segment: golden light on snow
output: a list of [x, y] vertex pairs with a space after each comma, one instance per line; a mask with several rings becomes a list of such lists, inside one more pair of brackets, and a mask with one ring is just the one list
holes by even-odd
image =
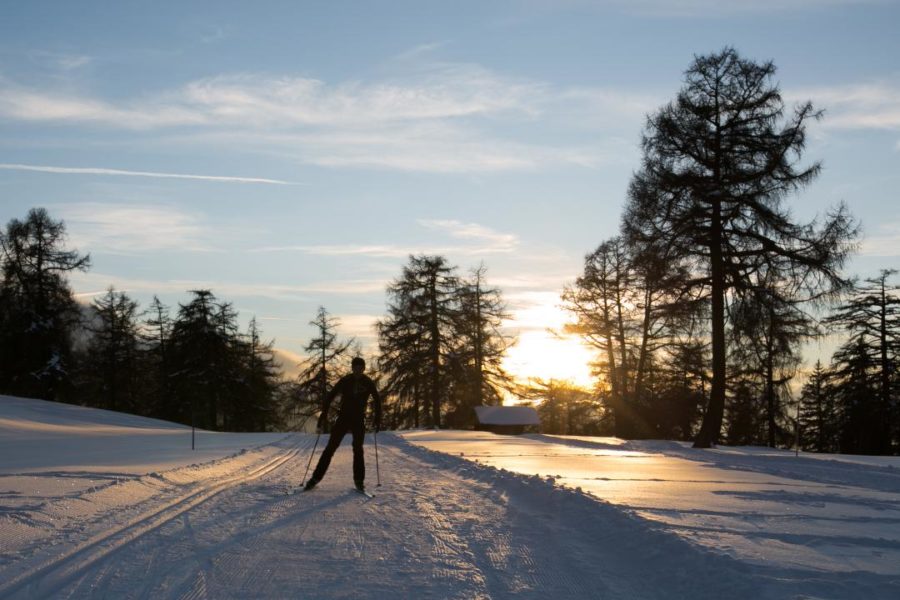
[[576, 336], [558, 335], [554, 332], [561, 332], [572, 317], [559, 307], [559, 296], [555, 293], [534, 292], [525, 296], [525, 307], [512, 311], [513, 318], [504, 324], [511, 331], [518, 331], [518, 343], [509, 349], [502, 365], [508, 372], [523, 382], [531, 378], [566, 380], [586, 389], [593, 386], [589, 364], [592, 359], [592, 352]]

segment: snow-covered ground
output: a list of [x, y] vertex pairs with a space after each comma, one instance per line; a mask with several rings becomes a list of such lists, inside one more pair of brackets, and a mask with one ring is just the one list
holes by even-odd
[[749, 571], [797, 582], [799, 592], [807, 581], [814, 596], [816, 583], [867, 586], [882, 590], [886, 597], [900, 598], [900, 457], [873, 457], [803, 454], [765, 448], [727, 448], [694, 451], [688, 443], [538, 435], [511, 437], [479, 432], [410, 432], [403, 436], [417, 445], [516, 473], [552, 478], [556, 485], [579, 490], [620, 507], [654, 525], [656, 530], [675, 534], [693, 545], [732, 558]]
[[310, 494], [284, 495], [284, 487], [302, 480], [315, 435], [199, 434], [197, 451], [190, 451], [190, 430], [164, 422], [44, 402], [0, 397], [0, 598], [236, 598], [255, 597], [288, 598], [900, 598], [900, 488], [897, 459], [795, 457], [777, 451], [743, 449], [698, 452], [679, 444], [545, 436], [503, 437], [471, 432], [412, 432], [378, 437], [382, 487], [377, 488], [372, 439], [367, 440], [368, 484], [377, 496], [371, 501], [351, 491], [350, 448], [340, 448], [325, 480]]

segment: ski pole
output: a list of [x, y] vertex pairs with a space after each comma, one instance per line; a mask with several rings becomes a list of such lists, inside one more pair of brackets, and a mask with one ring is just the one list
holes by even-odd
[[377, 433], [377, 429], [374, 433], [374, 439], [376, 459], [376, 463], [377, 487], [381, 487], [379, 459], [378, 454]]
[[316, 450], [321, 434], [320, 432], [317, 432], [317, 435], [312, 452], [309, 459], [301, 486], [305, 485], [307, 476], [311, 465], [312, 460]]

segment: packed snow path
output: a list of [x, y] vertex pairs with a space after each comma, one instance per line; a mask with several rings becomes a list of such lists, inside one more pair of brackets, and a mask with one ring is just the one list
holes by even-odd
[[[727, 558], [699, 551], [674, 536], [651, 530], [646, 523], [574, 492], [557, 489], [542, 480], [509, 475], [413, 447], [396, 436], [379, 436], [384, 484], [373, 501], [351, 491], [350, 447], [341, 447], [325, 480], [310, 494], [283, 495], [284, 487], [301, 479], [313, 436], [297, 436], [260, 476], [228, 485], [195, 503], [167, 508], [141, 529], [107, 542], [107, 547], [70, 552], [5, 592], [12, 597], [115, 598], [400, 598], [673, 598], [765, 597], [766, 586]], [[371, 486], [375, 478], [371, 441], [368, 447]]]
[[730, 447], [702, 450], [692, 449], [689, 443], [670, 441], [627, 441], [614, 438], [531, 435], [508, 437], [470, 431], [404, 432], [405, 439], [426, 447], [523, 474], [551, 477], [557, 485], [575, 487], [651, 521], [691, 542], [771, 571], [781, 570], [785, 578], [840, 577], [843, 582], [871, 578], [900, 583], [900, 457], [800, 454], [771, 448]]
[[371, 435], [367, 447], [370, 487], [378, 496], [371, 501], [351, 491], [349, 438], [338, 452], [328, 476], [313, 493], [286, 496], [283, 489], [301, 480], [315, 435], [198, 433], [198, 450], [190, 450], [190, 428], [118, 413], [0, 396], [0, 598], [267, 598], [810, 598], [859, 599], [900, 598], [900, 464], [897, 457], [792, 457], [781, 451], [746, 448], [695, 451], [675, 442], [629, 442], [606, 438], [511, 437], [461, 431], [413, 432], [379, 435], [384, 487], [376, 488]]

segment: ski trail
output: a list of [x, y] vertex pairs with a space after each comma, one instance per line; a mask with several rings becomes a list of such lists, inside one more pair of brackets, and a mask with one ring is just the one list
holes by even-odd
[[[295, 446], [281, 452], [263, 464], [253, 468], [248, 472], [240, 472], [203, 486], [167, 502], [119, 526], [98, 534], [62, 554], [28, 571], [12, 578], [0, 587], [0, 593], [13, 597], [23, 593], [29, 597], [38, 594], [48, 595], [73, 583], [78, 587], [83, 582], [91, 581], [91, 569], [98, 564], [101, 570], [109, 561], [109, 556], [150, 532], [165, 525], [185, 512], [207, 501], [231, 487], [266, 475], [282, 466], [297, 455], [299, 448]], [[97, 583], [88, 583], [87, 588], [97, 588]]]
[[[281, 493], [285, 484], [300, 482], [308, 457], [304, 451], [251, 481], [231, 485], [117, 547], [115, 552], [83, 567], [78, 578], [66, 581], [56, 590], [61, 597], [170, 598], [307, 598], [542, 599], [626, 598], [651, 599], [690, 596], [695, 599], [784, 597], [749, 583], [728, 558], [704, 556], [676, 537], [649, 530], [645, 522], [614, 508], [532, 478], [514, 476], [411, 446], [389, 434], [379, 445], [383, 485], [371, 501], [352, 490], [350, 441], [338, 450], [328, 474], [313, 492], [288, 496]], [[374, 480], [374, 453], [367, 447], [370, 479]]]

